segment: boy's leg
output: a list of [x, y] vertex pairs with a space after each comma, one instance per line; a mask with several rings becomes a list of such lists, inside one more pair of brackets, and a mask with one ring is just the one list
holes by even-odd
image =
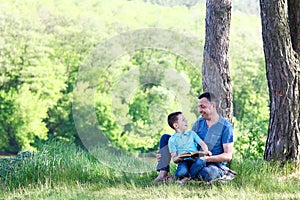
[[160, 141], [160, 148], [159, 153], [161, 154], [161, 158], [158, 162], [157, 167], [157, 171], [159, 171], [159, 173], [155, 181], [158, 181], [166, 179], [168, 175], [169, 170], [169, 166], [171, 157], [171, 155], [169, 151], [168, 144], [169, 138], [172, 136], [168, 134], [165, 134], [161, 136]]
[[189, 168], [190, 164], [188, 160], [184, 161], [180, 161], [182, 162], [178, 163], [177, 169], [175, 173], [175, 179], [180, 179], [184, 177], [189, 177]]
[[190, 174], [192, 179], [200, 177], [199, 176], [199, 174], [203, 167], [205, 167], [206, 163], [206, 161], [200, 158], [196, 158], [190, 169]]

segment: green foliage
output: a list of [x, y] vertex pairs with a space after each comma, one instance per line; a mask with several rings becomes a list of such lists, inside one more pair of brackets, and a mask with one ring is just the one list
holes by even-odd
[[263, 156], [265, 144], [266, 139], [263, 131], [261, 127], [254, 124], [250, 126], [248, 131], [249, 132], [241, 130], [241, 135], [237, 137], [237, 139], [235, 143], [235, 149], [240, 156], [244, 159], [252, 159], [263, 158]]
[[47, 115], [47, 107], [43, 101], [39, 97], [39, 95], [31, 93], [28, 87], [24, 86], [19, 90], [21, 91], [16, 98], [15, 104], [18, 108], [15, 115], [22, 119], [22, 121], [15, 125], [16, 139], [19, 145], [24, 149], [31, 149], [31, 145], [34, 141], [34, 137], [38, 137], [42, 139], [46, 139], [47, 135], [47, 131], [45, 123], [42, 121]]
[[[74, 122], [72, 109], [74, 86], [78, 70], [86, 61], [97, 66], [97, 59], [87, 61], [96, 45], [120, 33], [140, 28], [154, 27], [173, 30], [191, 36], [196, 35], [203, 39], [205, 35], [205, 7], [202, 2], [195, 5], [161, 6], [141, 1], [126, 1], [114, 0], [92, 1], [64, 0], [59, 3], [46, 0], [39, 1], [13, 1], [1, 2], [0, 29], [0, 103], [1, 111], [0, 118], [0, 151], [16, 152], [22, 149], [33, 149], [39, 142], [43, 142], [49, 138], [58, 138], [63, 140], [80, 142]], [[128, 151], [146, 152], [157, 148], [159, 138], [162, 133], [173, 131], [167, 128], [165, 116], [175, 110], [184, 110], [191, 125], [198, 113], [195, 99], [202, 90], [200, 62], [194, 67], [186, 59], [172, 53], [156, 49], [140, 49], [118, 58], [92, 76], [98, 76], [97, 89], [95, 96], [95, 108], [100, 129], [114, 144]], [[237, 144], [242, 143], [249, 137], [264, 138], [267, 131], [266, 122], [268, 118], [267, 96], [262, 47], [260, 35], [260, 22], [258, 17], [233, 11], [230, 43], [230, 67], [234, 88], [234, 116], [237, 121], [236, 126]], [[234, 3], [236, 10], [241, 10], [243, 2], [239, 1]], [[82, 101], [89, 93], [83, 92]], [[83, 91], [90, 87], [83, 84]], [[254, 2], [247, 1], [252, 8]], [[70, 12], [64, 12], [66, 7]]]
[[16, 109], [16, 108], [14, 104], [14, 99], [12, 96], [12, 90], [11, 90], [7, 92], [3, 90], [0, 90], [0, 99], [1, 105], [0, 103], [1, 108], [0, 123], [0, 133], [9, 133], [7, 134], [1, 134], [0, 143], [1, 147], [0, 150], [3, 151], [8, 152], [12, 152], [19, 148], [18, 144], [15, 137], [14, 126], [14, 124], [17, 119], [15, 119], [16, 113], [15, 115]]
[[194, 105], [195, 97], [191, 98], [191, 94], [201, 90], [199, 82], [200, 82], [201, 76], [194, 76], [198, 73], [200, 75], [200, 72], [184, 59], [169, 52], [158, 50], [154, 50], [142, 49], [125, 56], [117, 60], [108, 68], [100, 71], [96, 98], [96, 109], [100, 127], [104, 134], [117, 146], [131, 152], [145, 152], [157, 149], [160, 136], [165, 133], [171, 131], [166, 122], [167, 115], [175, 110], [183, 110], [192, 124], [195, 119], [194, 112], [188, 105]]
[[[8, 135], [11, 141], [18, 144], [11, 147], [5, 145], [3, 148], [12, 151], [17, 151], [21, 149], [30, 149], [35, 137], [42, 139], [46, 139], [47, 135], [47, 131], [46, 124], [42, 121], [46, 118], [48, 109], [54, 106], [60, 95], [60, 91], [65, 87], [64, 82], [64, 75], [65, 71], [62, 65], [54, 59], [50, 59], [53, 53], [49, 42], [49, 36], [43, 34], [44, 27], [39, 21], [33, 20], [36, 17], [35, 12], [29, 13], [25, 6], [20, 5], [21, 14], [14, 15], [14, 8], [9, 7], [2, 7], [4, 15], [0, 19], [3, 24], [1, 34], [1, 38], [3, 38], [3, 45], [1, 48], [2, 60], [1, 75], [3, 82], [1, 89], [8, 92], [6, 94], [2, 92], [2, 97], [13, 103], [13, 115], [12, 120], [2, 124], [3, 135]], [[13, 9], [12, 13], [8, 12]]]
[[[237, 149], [236, 153], [243, 158], [262, 158], [268, 129], [268, 125], [269, 115], [267, 82], [265, 74], [265, 69], [262, 45], [260, 22], [258, 17], [239, 13], [233, 13], [231, 29], [230, 64], [231, 73], [233, 81], [233, 92], [234, 102], [233, 100], [235, 123], [235, 149]], [[248, 24], [245, 28], [244, 24]]]
[[157, 149], [157, 142], [162, 134], [167, 131], [166, 126], [166, 122], [167, 114], [171, 112], [176, 107], [176, 102], [173, 95], [162, 87], [157, 87], [153, 86], [155, 87], [148, 88], [144, 91], [140, 91], [140, 93], [136, 93], [131, 103], [128, 105], [129, 109], [128, 113], [129, 119], [129, 123], [125, 124], [124, 131], [122, 134], [127, 136], [126, 140], [128, 142], [132, 141], [132, 138], [136, 138], [136, 142], [140, 144], [133, 149], [139, 149], [142, 153], [148, 149]]

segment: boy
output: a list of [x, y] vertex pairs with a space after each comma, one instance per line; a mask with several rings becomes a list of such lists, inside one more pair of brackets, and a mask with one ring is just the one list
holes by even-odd
[[207, 146], [194, 131], [190, 130], [191, 131], [186, 131], [187, 127], [188, 127], [188, 123], [184, 116], [181, 112], [174, 112], [168, 115], [168, 125], [176, 131], [169, 140], [168, 145], [171, 156], [174, 163], [178, 163], [177, 169], [175, 173], [175, 178], [179, 184], [183, 184], [191, 178], [193, 179], [198, 177], [201, 169], [205, 166], [206, 162], [205, 159], [188, 157], [189, 158], [180, 158], [179, 155], [185, 153], [198, 151], [197, 147], [198, 143], [204, 152], [204, 154], [210, 156], [211, 152], [209, 151]]

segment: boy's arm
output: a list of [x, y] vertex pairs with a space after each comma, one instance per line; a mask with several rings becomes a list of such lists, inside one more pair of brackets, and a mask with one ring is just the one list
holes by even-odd
[[171, 137], [168, 142], [169, 152], [170, 150], [171, 157], [174, 163], [178, 163], [184, 159], [178, 157], [177, 152], [176, 145], [175, 147], [174, 140], [172, 140], [172, 137]]
[[193, 131], [195, 141], [199, 146], [200, 144], [200, 146], [205, 153], [206, 154], [209, 156], [213, 154], [208, 150], [208, 147], [204, 141]]
[[210, 156], [213, 154], [208, 150], [208, 146], [206, 144], [203, 140], [200, 140], [198, 143], [204, 152], [208, 154]]
[[171, 153], [171, 156], [174, 163], [178, 163], [183, 160], [183, 158], [179, 158], [176, 152], [172, 152], [174, 153]]

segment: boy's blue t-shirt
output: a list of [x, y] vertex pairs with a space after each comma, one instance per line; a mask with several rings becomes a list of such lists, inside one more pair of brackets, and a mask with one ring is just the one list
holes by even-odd
[[174, 133], [170, 138], [168, 144], [170, 153], [177, 152], [177, 154], [179, 154], [197, 151], [198, 150], [197, 147], [198, 144], [201, 139], [193, 130], [188, 131], [183, 133]]
[[207, 126], [205, 118], [199, 117], [192, 127], [192, 130], [196, 132], [201, 139], [207, 144], [209, 151], [211, 151], [213, 156], [214, 155], [218, 155], [224, 152], [223, 145], [224, 144], [233, 142], [233, 128], [232, 124], [222, 117], [220, 117], [219, 121], [211, 126], [209, 129]]

